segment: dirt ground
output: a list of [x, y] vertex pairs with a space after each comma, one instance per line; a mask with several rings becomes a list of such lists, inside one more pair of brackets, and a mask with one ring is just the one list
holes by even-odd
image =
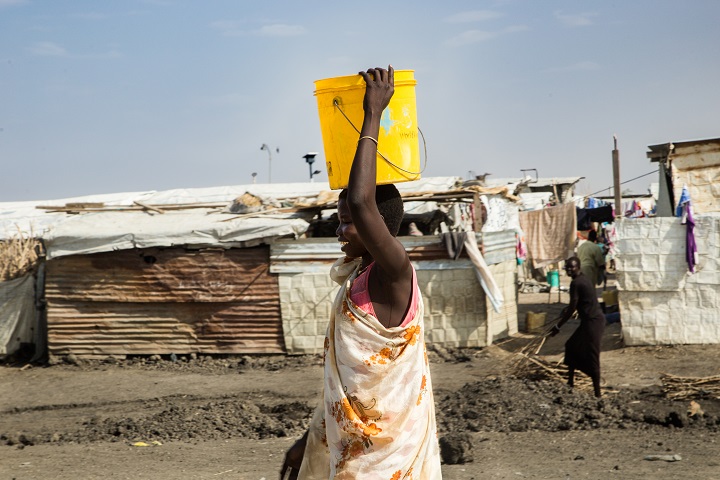
[[[154, 479], [276, 479], [284, 452], [305, 429], [321, 388], [322, 369], [320, 357], [247, 356], [228, 358], [142, 358], [83, 361], [74, 358], [52, 359], [50, 366], [8, 361], [0, 369], [0, 479]], [[595, 399], [584, 382], [571, 392], [558, 378], [521, 375], [511, 368], [519, 350], [535, 338], [526, 333], [484, 349], [431, 349], [430, 355], [441, 444], [458, 448], [446, 451], [449, 463], [443, 464], [444, 479], [720, 479], [720, 399], [709, 393], [672, 401], [663, 392], [661, 377], [663, 373], [686, 377], [705, 377], [719, 374], [720, 345], [623, 347], [619, 323], [606, 328], [601, 359], [603, 374], [603, 399]], [[519, 295], [521, 327], [527, 311], [547, 312], [549, 320], [555, 318], [568, 299], [566, 293], [524, 293]], [[577, 324], [575, 319], [542, 346], [539, 357], [551, 365], [562, 360], [563, 344]], [[688, 414], [693, 399], [704, 413]]]

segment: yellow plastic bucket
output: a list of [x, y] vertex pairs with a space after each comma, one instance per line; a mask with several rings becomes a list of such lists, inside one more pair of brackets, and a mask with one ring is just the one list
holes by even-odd
[[[319, 80], [314, 82], [330, 189], [341, 189], [347, 187], [350, 173], [364, 116], [363, 102], [366, 85], [361, 75], [352, 75]], [[395, 75], [395, 92], [382, 117], [378, 141], [377, 184], [398, 183], [420, 179], [420, 160], [415, 88], [414, 70], [396, 70]]]
[[525, 331], [530, 333], [544, 326], [546, 321], [546, 313], [544, 312], [536, 313], [529, 310], [526, 315], [526, 327]]
[[602, 299], [606, 306], [617, 305], [618, 303], [618, 291], [616, 290], [608, 290], [602, 292]]

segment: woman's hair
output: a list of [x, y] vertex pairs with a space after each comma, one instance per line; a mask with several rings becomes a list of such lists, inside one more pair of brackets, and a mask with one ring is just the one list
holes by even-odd
[[597, 232], [594, 230], [590, 230], [588, 234], [588, 240], [594, 242], [597, 240]]
[[[394, 236], [396, 236], [400, 228], [404, 213], [403, 202], [399, 192], [394, 184], [376, 185], [375, 200], [379, 211], [390, 233]], [[343, 189], [339, 195], [339, 199], [346, 199], [348, 193], [347, 189]]]

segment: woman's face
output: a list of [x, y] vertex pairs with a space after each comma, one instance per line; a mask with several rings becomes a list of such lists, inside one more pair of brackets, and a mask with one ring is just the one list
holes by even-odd
[[337, 208], [338, 212], [339, 225], [336, 231], [338, 240], [341, 244], [341, 250], [346, 256], [354, 258], [363, 256], [367, 251], [363, 243], [358, 234], [354, 224], [353, 224], [351, 215], [345, 199], [339, 199]]

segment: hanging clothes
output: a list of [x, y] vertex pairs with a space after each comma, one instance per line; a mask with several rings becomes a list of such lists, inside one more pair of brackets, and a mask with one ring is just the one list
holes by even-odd
[[566, 203], [557, 206], [528, 212], [520, 212], [520, 226], [524, 233], [529, 256], [533, 261], [534, 268], [538, 268], [564, 260], [575, 248], [577, 216], [575, 203]]
[[676, 207], [676, 211], [675, 216], [680, 217], [683, 215], [683, 205], [688, 202], [690, 202], [690, 195], [687, 186], [683, 186], [680, 198]]
[[691, 273], [695, 273], [695, 267], [698, 262], [698, 257], [697, 246], [694, 234], [694, 230], [695, 224], [692, 213], [692, 207], [690, 202], [687, 202], [686, 206], [684, 207], [687, 227], [686, 236], [686, 259], [688, 263], [688, 267]]
[[676, 210], [676, 213], [680, 212], [681, 219], [681, 223], [686, 225], [686, 259], [690, 273], [694, 273], [698, 260], [697, 246], [694, 233], [695, 224], [692, 211], [692, 204], [687, 187], [684, 186], [682, 192], [681, 197]]
[[527, 258], [527, 249], [524, 238], [524, 235], [520, 233], [516, 233], [516, 258], [518, 264], [522, 264]]
[[460, 256], [464, 248], [464, 243], [468, 233], [463, 231], [464, 232], [446, 232], [441, 234], [441, 243], [445, 246], [450, 258], [457, 260]]

